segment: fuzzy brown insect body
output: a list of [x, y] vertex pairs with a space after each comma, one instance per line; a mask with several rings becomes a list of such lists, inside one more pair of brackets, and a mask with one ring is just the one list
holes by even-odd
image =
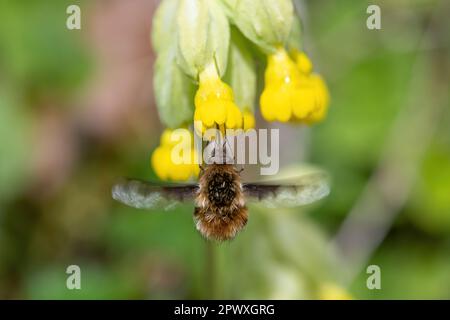
[[143, 209], [153, 209], [162, 208], [168, 210], [181, 203], [192, 200], [195, 202], [194, 219], [197, 230], [207, 239], [219, 241], [232, 240], [245, 226], [248, 219], [248, 211], [246, 205], [248, 201], [256, 202], [269, 208], [274, 208], [278, 206], [293, 207], [308, 204], [322, 198], [328, 194], [329, 188], [323, 174], [318, 173], [295, 177], [283, 183], [266, 182], [254, 183], [242, 183], [239, 173], [233, 165], [212, 163], [208, 165], [203, 169], [198, 183], [179, 185], [162, 185], [154, 183], [130, 179], [121, 181], [114, 185], [112, 192], [113, 198], [131, 207]]
[[221, 241], [233, 239], [240, 230], [246, 225], [248, 218], [248, 211], [245, 205], [245, 198], [239, 173], [234, 166], [227, 164], [210, 164], [204, 169], [199, 180], [199, 188], [195, 199], [196, 207], [194, 213], [194, 218], [197, 230], [206, 238]]

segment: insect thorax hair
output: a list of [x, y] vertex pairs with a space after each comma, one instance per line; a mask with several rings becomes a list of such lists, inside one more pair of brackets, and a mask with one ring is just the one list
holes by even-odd
[[243, 228], [247, 221], [247, 211], [243, 194], [240, 176], [234, 165], [224, 164], [212, 164], [205, 167], [199, 179], [199, 190], [196, 199], [196, 207], [194, 215], [197, 229], [207, 238], [217, 240], [226, 240], [234, 238], [237, 232]]

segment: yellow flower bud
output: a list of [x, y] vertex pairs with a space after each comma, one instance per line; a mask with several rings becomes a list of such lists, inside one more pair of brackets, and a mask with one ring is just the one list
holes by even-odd
[[[168, 129], [166, 129], [162, 135], [160, 141], [160, 145], [154, 151], [151, 158], [151, 164], [157, 176], [162, 180], [185, 181], [193, 177], [197, 177], [199, 173], [199, 167], [196, 163], [196, 154], [193, 145], [193, 134], [186, 129], [173, 131]], [[189, 162], [175, 163], [173, 158], [172, 158], [175, 146], [181, 146], [186, 148], [180, 148], [180, 159], [184, 156], [183, 152], [189, 152], [188, 156]]]

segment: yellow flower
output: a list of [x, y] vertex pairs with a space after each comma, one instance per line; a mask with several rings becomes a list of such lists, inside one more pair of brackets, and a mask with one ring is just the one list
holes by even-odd
[[343, 288], [333, 283], [325, 283], [319, 286], [318, 297], [321, 300], [351, 300], [354, 298]]
[[217, 72], [215, 65], [211, 63], [199, 74], [199, 88], [195, 96], [195, 110], [194, 114], [195, 128], [198, 133], [204, 133], [205, 130], [211, 128], [220, 128], [222, 131], [226, 129], [237, 129], [242, 128], [243, 123], [242, 114], [240, 110], [234, 101], [232, 89], [226, 83], [222, 82]]
[[[195, 163], [196, 155], [193, 145], [193, 133], [186, 129], [182, 129], [174, 131], [167, 128], [162, 135], [160, 141], [160, 145], [154, 151], [151, 158], [151, 164], [157, 176], [162, 180], [185, 181], [193, 177], [197, 177], [199, 172], [199, 165]], [[178, 153], [176, 153], [175, 148], [177, 147]]]
[[293, 55], [298, 68], [301, 73], [309, 75], [312, 71], [313, 67], [312, 63], [308, 56], [303, 52], [301, 51], [295, 50], [292, 52], [292, 56]]
[[265, 73], [265, 87], [260, 99], [261, 112], [263, 117], [268, 121], [278, 121], [285, 122], [290, 121], [311, 124], [321, 120], [325, 116], [328, 105], [329, 98], [327, 89], [325, 83], [319, 75], [315, 74], [311, 74], [312, 64], [306, 55], [301, 52], [294, 52], [296, 63], [292, 60], [284, 49], [280, 48], [277, 52], [268, 57], [268, 64]]
[[255, 120], [254, 115], [251, 111], [247, 110], [246, 109], [243, 113], [243, 127], [244, 131], [246, 131], [255, 127]]
[[[297, 118], [308, 124], [313, 124], [323, 119], [326, 115], [329, 103], [329, 93], [326, 84], [320, 75], [316, 73], [312, 73], [313, 66], [310, 60], [304, 52], [300, 51], [294, 50], [292, 54], [294, 58], [301, 75], [300, 85], [301, 89], [304, 93], [307, 106], [299, 109], [300, 113], [303, 109], [303, 114], [297, 116]], [[307, 109], [309, 111], [306, 116], [302, 117], [306, 112]]]
[[313, 90], [314, 102], [314, 108], [308, 115], [304, 120], [305, 123], [310, 124], [316, 123], [324, 118], [328, 109], [329, 101], [329, 95], [327, 87], [321, 76], [317, 74], [313, 74], [309, 76], [309, 80], [311, 87], [312, 92]]
[[276, 52], [268, 57], [268, 64], [265, 73], [265, 87], [260, 99], [261, 112], [263, 117], [268, 121], [277, 121], [286, 122], [291, 119], [294, 106], [299, 104], [301, 100], [298, 88], [300, 80], [300, 73], [297, 69], [295, 64], [289, 57], [286, 51], [282, 47]]

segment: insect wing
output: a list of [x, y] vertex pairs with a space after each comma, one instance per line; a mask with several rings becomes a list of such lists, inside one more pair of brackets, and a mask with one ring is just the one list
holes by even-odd
[[315, 173], [291, 178], [278, 182], [267, 182], [243, 184], [243, 188], [244, 194], [248, 202], [257, 202], [269, 208], [284, 207], [295, 207], [309, 204], [321, 199], [328, 195], [330, 191], [327, 175], [323, 173]]
[[142, 209], [156, 209], [160, 208], [168, 210], [183, 202], [193, 200], [198, 189], [198, 184], [180, 185], [158, 185], [157, 183], [153, 183], [136, 180], [124, 180], [114, 184], [112, 191], [112, 198], [131, 207]]

